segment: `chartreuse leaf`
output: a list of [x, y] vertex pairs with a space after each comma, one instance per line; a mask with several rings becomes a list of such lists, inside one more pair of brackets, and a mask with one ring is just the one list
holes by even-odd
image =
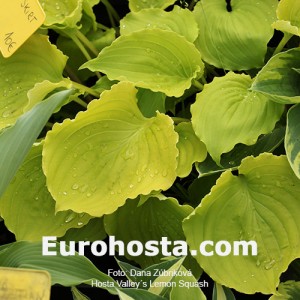
[[[181, 226], [181, 221], [192, 211], [192, 207], [185, 205], [182, 206], [178, 204], [177, 200], [173, 198], [166, 198], [165, 200], [161, 200], [156, 197], [151, 197], [139, 207], [139, 199], [133, 200], [128, 200], [124, 206], [118, 209], [115, 213], [104, 217], [104, 225], [108, 235], [114, 235], [118, 239], [122, 240], [126, 244], [133, 240], [138, 240], [145, 244], [149, 240], [159, 241], [163, 237], [168, 237], [168, 241], [183, 240], [184, 238], [183, 232]], [[159, 262], [163, 256], [162, 253], [152, 256], [141, 255], [133, 257], [125, 253], [127, 258], [135, 261], [143, 268]], [[123, 226], [124, 222], [126, 222], [126, 227]], [[172, 249], [170, 245], [168, 249]]]
[[[260, 93], [249, 91], [248, 90], [252, 83], [252, 79], [247, 75], [230, 72], [223, 77], [215, 77], [213, 81], [209, 84], [205, 85], [203, 91], [196, 96], [196, 102], [191, 106], [192, 122], [196, 134], [199, 138], [206, 146], [208, 152], [215, 161], [220, 165], [220, 157], [222, 153], [230, 152], [236, 144], [241, 143], [248, 145], [255, 144], [259, 135], [268, 133], [275, 127], [275, 123], [279, 120], [285, 106], [269, 100], [268, 97]], [[245, 115], [245, 119], [240, 117]]]
[[131, 11], [139, 11], [143, 9], [150, 8], [158, 8], [163, 9], [175, 3], [177, 1], [175, 0], [146, 0], [148, 1], [142, 0], [129, 0], [129, 7]]
[[197, 281], [193, 275], [183, 266], [182, 265], [179, 271], [185, 275], [176, 275], [173, 279], [174, 283], [175, 281], [175, 286], [171, 288], [170, 296], [170, 300], [196, 299], [199, 300], [206, 300], [206, 297], [202, 291], [198, 286], [199, 286]]
[[155, 92], [162, 92], [169, 96], [180, 97], [191, 85], [192, 79], [202, 75], [204, 67], [200, 54], [193, 44], [189, 42], [183, 37], [174, 32], [158, 29], [147, 29], [118, 37], [112, 44], [101, 51], [98, 57], [83, 64], [80, 68], [87, 68], [93, 71], [100, 71], [106, 74], [110, 80], [129, 81], [140, 87], [150, 89]]
[[118, 291], [118, 295], [121, 300], [141, 300], [139, 299], [148, 300], [162, 300], [167, 299], [163, 297], [152, 293], [146, 290], [139, 289], [133, 288], [127, 288], [125, 289], [119, 289]]
[[136, 31], [142, 30], [146, 28], [151, 29], [155, 28], [159, 28], [164, 30], [173, 31], [185, 37], [189, 42], [194, 42], [198, 36], [198, 26], [194, 18], [193, 13], [189, 10], [180, 8], [179, 6], [174, 6], [173, 11], [167, 12], [157, 8], [148, 9], [144, 9], [138, 12], [132, 12], [128, 14], [121, 20], [120, 25], [120, 34], [123, 35], [129, 34]]
[[15, 234], [17, 240], [40, 241], [43, 236], [63, 236], [67, 230], [74, 227], [81, 227], [89, 221], [90, 217], [86, 214], [80, 215], [70, 211], [59, 212], [55, 215], [55, 202], [49, 193], [46, 186], [46, 179], [42, 170], [42, 144], [35, 144], [32, 148], [15, 177], [0, 200], [0, 213], [5, 222], [6, 227]]
[[50, 44], [48, 37], [39, 34], [35, 34], [28, 40], [25, 43], [14, 55], [9, 58], [4, 58], [0, 55], [0, 73], [2, 78], [0, 88], [0, 129], [13, 125], [18, 117], [33, 107], [35, 104], [44, 99], [35, 99], [35, 101], [29, 101], [27, 97], [27, 92], [37, 83], [47, 79], [48, 81], [57, 82], [62, 80], [62, 73], [66, 63], [67, 57], [62, 54], [56, 47]]
[[[74, 286], [83, 283], [91, 285], [93, 280], [98, 280], [107, 283], [107, 287], [103, 287], [111, 293], [116, 294], [116, 290], [115, 287], [110, 287], [110, 285], [117, 287], [117, 283], [113, 279], [96, 268], [85, 256], [81, 256], [77, 254], [74, 256], [62, 256], [59, 252], [59, 244], [56, 243], [57, 256], [42, 256], [43, 251], [42, 242], [37, 242], [19, 241], [8, 245], [4, 248], [0, 248], [0, 259], [2, 267], [8, 267], [23, 268], [39, 270], [47, 270], [51, 276], [52, 285], [59, 284], [65, 286]], [[54, 251], [53, 247], [50, 251]]]
[[179, 136], [179, 141], [177, 147], [179, 150], [177, 173], [177, 176], [181, 177], [185, 177], [189, 175], [192, 169], [193, 162], [200, 162], [204, 161], [207, 155], [206, 147], [199, 139], [196, 135], [192, 127], [192, 123], [184, 122], [176, 126], [175, 129]]
[[14, 126], [4, 130], [0, 134], [0, 154], [1, 152], [0, 161], [0, 198], [7, 187], [29, 151], [48, 120], [57, 107], [64, 103], [73, 92], [70, 89], [65, 91], [61, 91], [54, 94], [34, 107], [19, 118]]
[[82, 16], [82, 4], [83, 0], [70, 0], [66, 1], [62, 0], [57, 0], [53, 1], [49, 0], [39, 0], [45, 12], [46, 16], [43, 26], [54, 29], [75, 28], [77, 27], [77, 24], [80, 20]]
[[76, 287], [71, 287], [71, 291], [73, 296], [73, 300], [89, 300], [91, 299], [79, 291]]
[[93, 11], [93, 6], [94, 6], [100, 2], [100, 0], [83, 0], [82, 6], [85, 13], [91, 20], [93, 24], [93, 30], [95, 31], [97, 30], [97, 26], [96, 17]]
[[178, 152], [176, 146], [178, 136], [173, 127], [173, 121], [168, 116], [158, 113], [156, 117], [149, 119], [143, 117], [136, 104], [136, 90], [131, 83], [125, 82], [113, 86], [111, 90], [103, 92], [100, 99], [92, 101], [89, 105], [87, 111], [79, 113], [74, 120], [67, 119], [61, 124], [55, 124], [52, 130], [46, 136], [43, 154], [43, 170], [46, 175], [48, 189], [56, 201], [56, 211], [71, 209], [78, 213], [85, 212], [95, 216], [100, 216], [114, 212], [119, 207], [123, 205], [128, 198], [132, 199], [141, 194], [148, 194], [153, 190], [166, 190], [172, 185], [176, 177], [176, 159]]
[[278, 30], [282, 31], [289, 34], [300, 36], [300, 3], [299, 1], [289, 0], [281, 0], [278, 5], [277, 12], [277, 16], [278, 20], [274, 23], [273, 22], [273, 27]]
[[288, 111], [287, 120], [287, 126], [285, 140], [285, 148], [287, 157], [290, 164], [294, 172], [299, 179], [300, 177], [300, 138], [299, 140], [300, 132], [300, 122], [299, 124], [300, 116], [300, 106], [298, 103], [297, 105], [293, 107]]
[[[300, 223], [299, 219], [300, 207], [300, 181], [294, 174], [285, 156], [277, 157], [271, 154], [263, 154], [256, 158], [250, 157], [243, 160], [241, 165], [238, 169], [239, 175], [234, 177], [229, 170], [224, 172], [218, 180], [216, 185], [212, 188], [211, 193], [206, 196], [192, 214], [183, 221], [183, 227], [190, 249], [198, 249], [202, 241], [211, 240], [215, 243], [225, 240], [231, 244], [231, 253], [227, 256], [220, 256], [215, 253], [211, 256], [202, 255], [198, 252], [196, 259], [205, 272], [218, 283], [245, 293], [251, 294], [257, 292], [266, 294], [275, 293], [281, 273], [286, 270], [291, 261], [299, 256], [299, 245]], [[244, 256], [239, 246], [239, 255], [233, 255], [234, 241], [255, 241], [257, 245], [257, 255], [252, 252], [253, 248], [249, 247], [248, 255]], [[209, 246], [205, 250], [210, 251], [216, 248]]]
[[299, 84], [300, 80], [300, 75], [297, 71], [300, 67], [300, 48], [294, 48], [284, 52], [280, 53], [272, 57], [267, 63], [260, 71], [255, 78], [251, 86], [251, 90], [259, 92], [269, 96], [271, 100], [281, 103], [287, 104], [296, 103], [300, 103], [300, 88]]
[[267, 44], [273, 35], [273, 30], [271, 25], [276, 19], [276, 9], [278, 2], [277, 0], [264, 0], [255, 2], [247, 0], [240, 0], [232, 1], [230, 6], [227, 4], [231, 1], [217, 0], [204, 0], [198, 2], [194, 9], [194, 13], [199, 29], [199, 35], [196, 44], [204, 60], [208, 63], [220, 68], [231, 70], [245, 70], [260, 67], [264, 64], [264, 59], [267, 49]]
[[292, 281], [287, 281], [279, 284], [278, 289], [277, 295], [274, 295], [269, 298], [269, 300], [296, 300], [300, 298], [300, 282]]
[[60, 240], [67, 241], [94, 241], [101, 240], [105, 239], [106, 235], [105, 228], [104, 230], [103, 218], [93, 218], [84, 226], [80, 228], [72, 228], [68, 230], [64, 236], [60, 238]]

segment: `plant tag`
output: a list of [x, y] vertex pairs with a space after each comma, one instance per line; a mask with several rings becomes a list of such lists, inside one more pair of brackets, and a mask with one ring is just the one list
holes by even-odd
[[37, 299], [42, 300], [49, 300], [50, 296], [51, 282], [50, 275], [47, 271], [12, 268], [4, 268], [0, 267], [0, 299], [23, 300], [33, 300]]
[[5, 1], [1, 0], [0, 5], [0, 49], [4, 57], [10, 57], [32, 34], [42, 25], [44, 21], [46, 16], [38, 0], [11, 0]]

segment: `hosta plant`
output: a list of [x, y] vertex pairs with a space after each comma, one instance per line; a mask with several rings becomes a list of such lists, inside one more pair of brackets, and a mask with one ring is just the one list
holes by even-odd
[[[300, 254], [300, 76], [300, 2], [292, 0], [248, 0], [152, 1], [136, 0], [123, 1], [95, 0], [39, 0], [46, 14], [45, 23], [9, 58], [0, 57], [0, 215], [7, 230], [14, 234], [15, 241], [4, 240], [0, 250], [0, 266], [49, 270], [53, 283], [71, 287], [74, 299], [88, 299], [75, 287], [81, 283], [90, 284], [96, 279], [108, 284], [101, 286], [117, 299], [210, 299], [210, 291], [195, 284], [208, 277], [214, 285], [213, 299], [243, 299], [245, 293], [256, 299], [258, 293], [264, 294], [266, 299], [300, 299], [298, 261]], [[42, 257], [42, 236], [56, 236], [61, 241], [97, 241], [112, 236], [127, 243], [135, 239], [143, 243], [168, 237], [170, 241], [185, 240], [191, 250], [197, 250], [202, 241], [256, 241], [257, 255], [218, 255], [206, 256], [193, 252], [182, 258], [144, 255], [119, 257], [117, 262], [135, 288], [125, 289], [87, 258], [79, 255], [71, 256]], [[192, 274], [165, 278], [153, 274], [155, 270], [191, 270]], [[168, 288], [152, 288], [150, 280], [158, 282], [165, 280], [177, 283]], [[146, 270], [150, 275], [142, 278], [129, 276], [131, 269]], [[189, 283], [193, 288], [179, 287], [180, 281]], [[145, 283], [143, 287], [136, 284], [140, 279]]]

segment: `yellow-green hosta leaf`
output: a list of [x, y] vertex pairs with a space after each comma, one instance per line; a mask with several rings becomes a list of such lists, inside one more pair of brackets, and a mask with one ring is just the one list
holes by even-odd
[[189, 175], [192, 169], [193, 162], [200, 162], [204, 161], [207, 155], [206, 147], [199, 139], [195, 134], [191, 123], [185, 122], [176, 126], [175, 129], [179, 136], [179, 141], [177, 147], [179, 151], [177, 172], [177, 176], [181, 177], [185, 177]]
[[139, 11], [143, 9], [150, 8], [157, 8], [164, 9], [169, 6], [175, 3], [177, 1], [175, 0], [134, 0], [129, 0], [129, 7], [131, 11]]
[[230, 70], [243, 70], [261, 67], [264, 63], [264, 59], [267, 49], [267, 44], [273, 35], [273, 29], [271, 25], [276, 19], [276, 9], [278, 2], [277, 0], [265, 0], [257, 1], [241, 0], [231, 1], [231, 7], [232, 11], [228, 11], [227, 6], [229, 5], [223, 0], [202, 0], [195, 6], [194, 13], [199, 29], [199, 36], [195, 43], [200, 51], [204, 61], [217, 67]]
[[100, 1], [101, 0], [83, 0], [82, 5], [83, 10], [87, 16], [91, 19], [93, 26], [93, 30], [96, 31], [97, 29], [97, 24], [96, 17], [93, 11], [93, 6], [97, 5]]
[[35, 84], [44, 80], [55, 82], [62, 80], [62, 73], [66, 63], [67, 57], [62, 54], [55, 46], [50, 43], [47, 36], [36, 34], [29, 38], [25, 43], [14, 55], [9, 58], [4, 58], [0, 55], [0, 73], [1, 77], [0, 94], [0, 129], [14, 124], [17, 118], [25, 112], [31, 109], [35, 104], [44, 99], [35, 99], [35, 101], [28, 101], [27, 93]]
[[174, 8], [171, 12], [166, 12], [160, 9], [155, 8], [151, 9], [144, 9], [138, 12], [132, 12], [128, 14], [121, 20], [120, 25], [120, 34], [123, 35], [129, 34], [136, 31], [147, 29], [159, 28], [164, 30], [173, 31], [185, 37], [189, 42], [194, 42], [198, 36], [198, 26], [191, 11], [186, 9], [183, 9], [175, 5]]
[[90, 220], [90, 216], [86, 214], [76, 214], [71, 211], [67, 211], [55, 213], [55, 202], [48, 191], [46, 185], [46, 179], [42, 170], [42, 144], [35, 144], [22, 165], [0, 200], [0, 213], [5, 222], [6, 227], [15, 234], [17, 240], [40, 241], [43, 236], [63, 236], [69, 228], [80, 228]]
[[300, 3], [299, 1], [291, 0], [281, 0], [278, 5], [277, 12], [277, 16], [278, 20], [272, 24], [273, 27], [278, 30], [291, 34], [295, 35], [300, 36]]
[[270, 99], [279, 103], [287, 104], [298, 103], [300, 102], [300, 73], [296, 70], [300, 68], [300, 48], [294, 48], [284, 52], [279, 53], [271, 58], [267, 63], [259, 72], [255, 78], [251, 86], [251, 90], [259, 92], [267, 95]]
[[134, 83], [136, 86], [149, 89], [155, 92], [162, 92], [169, 96], [180, 97], [191, 85], [192, 79], [202, 75], [204, 67], [200, 53], [193, 44], [189, 42], [183, 37], [174, 32], [158, 29], [147, 29], [118, 37], [112, 44], [101, 51], [98, 57], [85, 63], [81, 68], [87, 68], [93, 71], [99, 71], [105, 73], [110, 80], [128, 81]]
[[[104, 225], [107, 233], [116, 237], [116, 239], [124, 241], [125, 244], [133, 240], [138, 240], [145, 244], [149, 240], [159, 241], [163, 237], [168, 237], [168, 241], [184, 240], [184, 236], [181, 225], [182, 220], [192, 212], [192, 207], [185, 205], [181, 206], [175, 198], [167, 198], [163, 200], [159, 199], [156, 197], [148, 197], [145, 203], [139, 206], [139, 199], [132, 200], [128, 200], [124, 206], [120, 208], [113, 214], [104, 217]], [[138, 255], [140, 256], [133, 257], [126, 254], [127, 258], [135, 261], [143, 268], [147, 267], [160, 262], [163, 256], [161, 252], [155, 256]]]
[[[215, 244], [219, 241], [227, 241], [233, 246], [235, 241], [255, 241], [257, 245], [257, 255], [253, 255], [250, 246], [248, 255], [243, 256], [240, 246], [239, 255], [234, 255], [232, 251], [228, 256], [218, 256], [215, 251], [214, 256], [208, 256], [197, 254], [196, 259], [205, 272], [216, 282], [244, 293], [252, 294], [256, 292], [267, 294], [274, 293], [279, 283], [279, 277], [287, 268], [291, 261], [300, 256], [299, 250], [300, 244], [300, 222], [299, 218], [300, 210], [300, 181], [294, 174], [285, 156], [278, 157], [271, 154], [263, 154], [256, 158], [250, 157], [243, 160], [241, 165], [238, 169], [240, 175], [234, 176], [229, 170], [223, 173], [211, 191], [202, 201], [192, 214], [183, 221], [183, 227], [190, 249], [198, 249], [201, 241], [212, 240]], [[207, 246], [205, 250], [210, 251], [215, 247]]]
[[87, 111], [79, 113], [74, 120], [67, 119], [61, 124], [55, 124], [52, 130], [46, 136], [43, 154], [43, 168], [47, 178], [47, 187], [56, 201], [56, 207], [57, 211], [69, 209], [80, 213], [85, 212], [96, 217], [111, 213], [124, 204], [127, 198], [135, 198], [140, 194], [148, 194], [153, 190], [166, 190], [172, 185], [176, 177], [177, 158], [178, 152], [176, 146], [178, 136], [173, 127], [173, 121], [168, 116], [158, 113], [155, 117], [148, 119], [143, 117], [136, 104], [136, 90], [132, 83], [124, 82], [113, 86], [111, 90], [103, 92], [100, 99], [92, 101], [89, 105]]
[[287, 120], [287, 126], [285, 140], [285, 148], [287, 157], [290, 164], [294, 172], [299, 179], [300, 179], [300, 138], [299, 140], [300, 134], [300, 104], [297, 104], [297, 105], [293, 107], [288, 111]]
[[226, 153], [233, 149], [236, 144], [241, 143], [248, 145], [255, 144], [259, 135], [271, 132], [283, 112], [284, 106], [269, 100], [268, 97], [260, 93], [248, 91], [251, 86], [253, 80], [247, 75], [230, 72], [223, 77], [215, 77], [213, 81], [209, 84], [205, 85], [203, 91], [197, 94], [196, 101], [191, 107], [192, 119], [192, 123], [196, 134], [199, 138], [206, 146], [208, 152], [215, 161], [220, 165], [220, 157], [222, 153]]
[[54, 29], [75, 28], [80, 20], [82, 16], [82, 5], [83, 0], [67, 0], [69, 1], [61, 0], [57, 0], [53, 1], [49, 0], [39, 0], [45, 12], [46, 16], [43, 26]]

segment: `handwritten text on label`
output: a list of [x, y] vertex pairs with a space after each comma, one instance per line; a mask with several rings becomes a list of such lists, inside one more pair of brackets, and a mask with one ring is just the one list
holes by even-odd
[[12, 48], [14, 48], [14, 45], [17, 43], [13, 41], [13, 36], [14, 32], [9, 32], [11, 33], [6, 33], [5, 36], [4, 40], [5, 44], [6, 45], [8, 46], [7, 49], [8, 52], [11, 52]]
[[28, 2], [28, 0], [23, 0], [21, 3], [21, 8], [23, 8], [24, 13], [27, 17], [27, 18], [30, 23], [33, 21], [37, 21], [37, 18], [34, 12], [35, 11], [32, 11], [30, 6]]

